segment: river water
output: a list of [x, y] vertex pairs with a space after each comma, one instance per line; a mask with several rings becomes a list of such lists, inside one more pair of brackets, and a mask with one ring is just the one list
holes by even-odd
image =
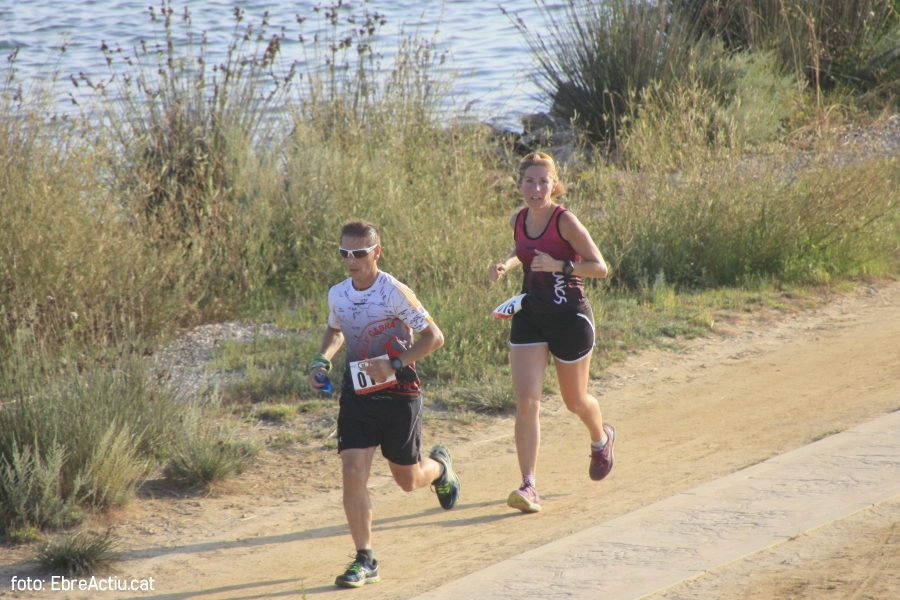
[[[448, 68], [457, 73], [452, 94], [455, 106], [468, 105], [474, 117], [514, 128], [519, 115], [543, 109], [542, 97], [529, 76], [533, 68], [533, 58], [521, 34], [500, 7], [522, 19], [533, 30], [545, 30], [545, 19], [533, 0], [502, 0], [498, 3], [467, 0], [373, 0], [366, 5], [369, 11], [383, 14], [388, 22], [380, 29], [376, 49], [389, 61], [397, 47], [398, 32], [417, 30], [427, 38], [436, 33], [439, 51], [449, 51]], [[63, 80], [82, 72], [98, 77], [108, 73], [100, 48], [102, 43], [129, 49], [145, 40], [150, 43], [161, 37], [161, 25], [151, 22], [149, 6], [153, 4], [159, 14], [160, 0], [0, 0], [0, 52], [4, 57], [18, 47], [16, 80], [45, 79], [57, 72]], [[324, 3], [307, 0], [184, 0], [172, 4], [176, 18], [189, 8], [194, 33], [206, 32], [210, 41], [208, 63], [222, 59], [235, 27], [234, 8], [239, 7], [245, 12], [245, 23], [259, 24], [266, 10], [269, 14], [269, 33], [287, 28], [281, 54], [288, 63], [302, 58], [303, 48], [297, 37], [302, 33], [307, 40], [324, 26], [323, 10], [317, 13], [312, 9]], [[362, 15], [363, 0], [347, 0], [341, 11], [342, 23], [351, 14]], [[302, 26], [297, 24], [296, 15], [308, 18]], [[63, 54], [57, 50], [64, 42], [66, 50]]]

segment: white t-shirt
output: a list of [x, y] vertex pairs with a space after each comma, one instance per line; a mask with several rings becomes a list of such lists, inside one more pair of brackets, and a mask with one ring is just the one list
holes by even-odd
[[[329, 314], [328, 327], [341, 330], [345, 338], [347, 361], [352, 362], [385, 355], [396, 357], [413, 343], [413, 332], [422, 332], [434, 320], [411, 290], [388, 273], [379, 272], [373, 285], [362, 291], [356, 290], [349, 278], [332, 287], [328, 295]], [[418, 393], [420, 389], [418, 377], [414, 376], [414, 381], [409, 381], [409, 377], [399, 377], [400, 383], [389, 390], [403, 394]]]

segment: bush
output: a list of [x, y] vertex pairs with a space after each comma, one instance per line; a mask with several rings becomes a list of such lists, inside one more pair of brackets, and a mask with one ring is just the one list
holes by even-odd
[[186, 437], [174, 450], [165, 468], [165, 472], [168, 477], [183, 482], [188, 485], [203, 485], [227, 479], [242, 472], [259, 451], [251, 442], [235, 442], [225, 431], [217, 429], [202, 429]]
[[85, 517], [76, 501], [81, 486], [76, 484], [75, 489], [67, 492], [61, 489], [64, 452], [57, 444], [48, 449], [46, 460], [42, 458], [33, 447], [27, 446], [20, 450], [14, 443], [10, 457], [0, 455], [0, 531], [5, 533], [12, 539], [18, 531], [26, 532], [41, 527], [59, 528], [79, 523]]
[[552, 102], [551, 114], [585, 130], [593, 141], [613, 144], [623, 127], [623, 120], [634, 111], [643, 90], [654, 83], [665, 85], [686, 73], [697, 34], [691, 20], [679, 18], [680, 12], [673, 10], [667, 2], [652, 2], [573, 0], [561, 12], [544, 0], [539, 0], [538, 5], [543, 15], [548, 34], [544, 36], [537, 27], [530, 28], [521, 18], [514, 21], [533, 53], [538, 66], [534, 81]]
[[776, 140], [785, 134], [784, 125], [804, 102], [800, 92], [791, 78], [778, 76], [770, 53], [728, 55], [714, 45], [709, 45], [704, 52], [697, 54], [697, 61], [687, 76], [666, 86], [657, 83], [647, 87], [641, 97], [641, 102], [629, 119], [629, 130], [620, 137], [620, 164], [633, 171], [660, 169], [684, 169], [714, 160], [740, 155], [744, 151]]
[[134, 486], [145, 476], [154, 458], [166, 452], [173, 435], [173, 427], [183, 415], [183, 408], [147, 372], [140, 351], [133, 347], [94, 349], [94, 354], [71, 345], [48, 352], [28, 330], [20, 330], [0, 365], [0, 528], [27, 525], [53, 528], [67, 525], [80, 519], [80, 506], [85, 504], [97, 508], [122, 505], [131, 498]]
[[39, 530], [34, 527], [26, 526], [18, 528], [7, 529], [6, 533], [7, 541], [12, 544], [26, 544], [41, 540], [41, 535]]
[[47, 543], [40, 551], [38, 555], [39, 562], [50, 571], [60, 571], [71, 575], [84, 576], [93, 574], [108, 568], [119, 559], [119, 554], [116, 548], [116, 543], [109, 531], [102, 535], [91, 532], [81, 531]]
[[774, 50], [782, 66], [817, 89], [829, 89], [841, 85], [870, 94], [897, 93], [900, 85], [900, 16], [895, 0], [794, 0], [790, 2], [775, 0], [693, 0], [677, 4], [704, 28], [720, 36], [731, 50]]
[[128, 50], [102, 46], [111, 73], [108, 81], [92, 81], [85, 76], [74, 82], [95, 92], [81, 101], [80, 113], [59, 115], [51, 101], [60, 90], [25, 88], [13, 79], [15, 62], [9, 64], [10, 75], [0, 85], [0, 194], [0, 224], [8, 249], [0, 268], [0, 345], [19, 327], [34, 327], [39, 337], [57, 338], [60, 331], [76, 331], [90, 343], [107, 343], [130, 327], [149, 338], [178, 325], [186, 326], [230, 314], [248, 292], [258, 289], [273, 266], [269, 230], [284, 187], [279, 158], [268, 150], [281, 144], [285, 90], [291, 79], [290, 70], [280, 78], [273, 72], [281, 37], [266, 38], [265, 27], [237, 26], [224, 64], [206, 65], [206, 39], [195, 46], [187, 12], [183, 39], [178, 37], [170, 5], [164, 2], [160, 19], [163, 40]]

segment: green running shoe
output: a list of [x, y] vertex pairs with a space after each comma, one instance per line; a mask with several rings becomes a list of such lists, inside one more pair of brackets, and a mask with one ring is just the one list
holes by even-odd
[[445, 466], [443, 475], [432, 483], [432, 488], [437, 494], [440, 504], [444, 509], [449, 510], [455, 505], [459, 498], [461, 486], [458, 478], [452, 470], [452, 459], [449, 451], [444, 445], [436, 445], [432, 450], [429, 457]]
[[369, 583], [377, 583], [380, 579], [377, 560], [373, 560], [372, 565], [367, 565], [365, 561], [361, 560], [357, 557], [349, 566], [346, 572], [336, 578], [335, 585], [339, 587], [350, 588], [357, 588]]

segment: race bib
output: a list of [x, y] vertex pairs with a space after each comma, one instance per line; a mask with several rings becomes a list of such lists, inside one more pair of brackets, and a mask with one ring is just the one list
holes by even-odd
[[527, 294], [522, 294], [511, 298], [495, 308], [491, 315], [496, 318], [503, 319], [507, 319], [511, 317], [522, 308], [522, 302], [526, 295]]
[[397, 384], [396, 374], [391, 374], [389, 378], [385, 381], [380, 383], [375, 382], [367, 373], [360, 368], [360, 364], [367, 365], [367, 360], [362, 360], [349, 363], [351, 374], [351, 378], [356, 394], [361, 395], [366, 394], [389, 387]]

